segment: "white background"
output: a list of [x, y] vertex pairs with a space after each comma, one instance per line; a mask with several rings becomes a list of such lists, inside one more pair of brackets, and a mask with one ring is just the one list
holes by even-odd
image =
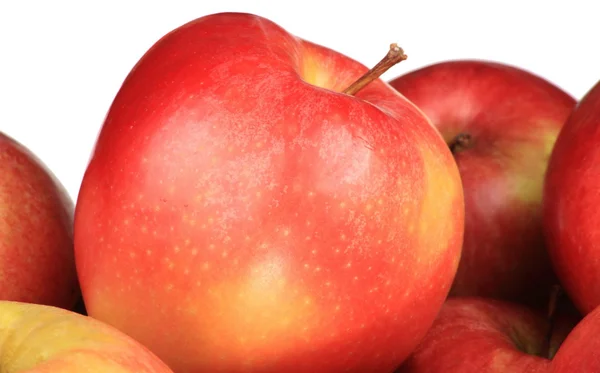
[[147, 49], [167, 32], [195, 18], [221, 11], [251, 12], [271, 19], [293, 34], [339, 51], [369, 66], [374, 64], [383, 56], [391, 42], [398, 42], [409, 56], [408, 60], [394, 67], [383, 76], [385, 80], [431, 63], [450, 59], [471, 58], [495, 60], [519, 66], [547, 78], [579, 99], [600, 77], [599, 14], [592, 0], [572, 1], [463, 1], [401, 0], [387, 1], [363, 0], [329, 1], [325, 0], [271, 1], [200, 0], [192, 1], [87, 1], [23, 1], [0, 1], [0, 129], [30, 148], [57, 175], [75, 200], [97, 135], [105, 115], [125, 76]]

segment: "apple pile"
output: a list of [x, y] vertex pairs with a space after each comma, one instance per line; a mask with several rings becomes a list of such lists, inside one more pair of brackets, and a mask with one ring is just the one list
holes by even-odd
[[294, 373], [549, 372], [600, 372], [600, 263], [595, 252], [600, 247], [600, 132], [600, 80], [579, 101], [551, 82], [514, 65], [482, 60], [447, 60], [383, 81], [382, 74], [408, 57], [395, 43], [372, 69], [338, 52], [291, 34], [268, 19], [248, 13], [220, 13], [200, 17], [169, 32], [154, 44], [131, 70], [113, 99], [93, 150], [74, 205], [53, 173], [30, 150], [7, 135], [0, 135], [0, 372]]

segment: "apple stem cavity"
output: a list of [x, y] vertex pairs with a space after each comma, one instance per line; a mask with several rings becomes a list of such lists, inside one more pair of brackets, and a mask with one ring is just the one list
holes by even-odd
[[386, 56], [381, 60], [377, 64], [344, 90], [343, 93], [350, 95], [354, 95], [371, 82], [378, 78], [393, 66], [402, 61], [408, 59], [402, 48], [395, 43], [392, 43]]
[[460, 133], [451, 140], [448, 145], [452, 153], [455, 154], [459, 152], [467, 149], [472, 146], [472, 136], [467, 133]]
[[554, 329], [556, 315], [556, 311], [559, 298], [562, 294], [562, 289], [560, 285], [554, 285], [551, 292], [548, 305], [547, 322], [547, 328], [540, 355], [546, 358], [552, 359], [551, 342]]

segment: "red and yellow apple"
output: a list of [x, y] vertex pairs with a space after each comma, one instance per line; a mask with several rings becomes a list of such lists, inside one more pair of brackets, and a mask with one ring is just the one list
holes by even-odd
[[600, 81], [581, 100], [565, 124], [559, 135], [551, 155], [545, 179], [543, 204], [544, 224], [548, 249], [556, 272], [563, 286], [581, 313], [586, 314], [600, 305], [600, 139]]
[[544, 243], [541, 208], [543, 181], [549, 157], [558, 133], [575, 104], [575, 100], [561, 89], [550, 82], [523, 69], [490, 61], [457, 60], [441, 62], [424, 67], [393, 79], [390, 84], [421, 109], [441, 133], [451, 149], [460, 171], [465, 197], [465, 229], [461, 260], [451, 291], [451, 296], [482, 296], [545, 306], [553, 285], [557, 282]]
[[419, 345], [395, 373], [425, 373], [433, 372], [456, 373], [534, 373], [600, 372], [600, 359], [597, 354], [600, 344], [596, 334], [600, 331], [600, 309], [593, 315], [580, 320], [567, 313], [558, 312], [552, 322], [544, 312], [521, 304], [489, 298], [477, 297], [452, 297], [447, 300], [432, 327]]
[[419, 109], [378, 78], [353, 95], [343, 92], [368, 69], [342, 54], [294, 36], [267, 19], [250, 14], [222, 13], [201, 17], [168, 33], [149, 49], [126, 78], [109, 110], [84, 177], [75, 212], [75, 241], [76, 261], [87, 312], [140, 340], [178, 372], [230, 372], [390, 372], [409, 354], [431, 325], [447, 295], [459, 261], [464, 225], [464, 202], [458, 169], [443, 139]]
[[57, 307], [22, 302], [0, 301], [0, 366], [2, 373], [15, 373], [19, 372], [40, 373], [172, 373], [165, 363], [132, 338], [110, 326], [97, 320]]
[[25, 146], [6, 134], [0, 132], [0, 300], [20, 301], [69, 308], [73, 307], [79, 294], [73, 251], [73, 202], [60, 182], [41, 160]]

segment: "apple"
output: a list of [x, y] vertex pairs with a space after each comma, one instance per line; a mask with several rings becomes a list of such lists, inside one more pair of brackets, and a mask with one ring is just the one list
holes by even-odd
[[556, 272], [563, 286], [581, 313], [586, 314], [600, 305], [600, 254], [600, 164], [600, 80], [581, 100], [561, 130], [551, 155], [545, 179], [543, 197], [543, 219], [547, 246]]
[[246, 13], [217, 13], [195, 19], [163, 36], [145, 53], [126, 78], [108, 112], [83, 179], [75, 213], [75, 255], [87, 314], [114, 326], [141, 341], [178, 372], [328, 372], [391, 372], [410, 352], [431, 325], [447, 294], [459, 262], [464, 226], [464, 203], [459, 171], [444, 140], [419, 109], [376, 76], [405, 56], [397, 45], [372, 71], [338, 52], [296, 37], [266, 18]]
[[28, 148], [7, 134], [0, 133], [0, 299], [43, 304], [72, 309], [79, 294], [73, 249], [73, 202], [61, 183], [42, 161]]
[[541, 206], [544, 173], [556, 137], [576, 102], [572, 97], [550, 82], [523, 69], [498, 62], [477, 60], [449, 60], [426, 66], [390, 80], [390, 84], [422, 110], [441, 133], [451, 149], [460, 171], [465, 197], [465, 230], [461, 261], [449, 296], [482, 296], [539, 306], [546, 304], [553, 285], [558, 283], [544, 243]]
[[[476, 373], [508, 372], [512, 373], [557, 372], [600, 372], [599, 357], [592, 357], [600, 345], [592, 331], [600, 332], [600, 314], [583, 320], [558, 312], [551, 320], [540, 310], [519, 303], [475, 296], [450, 297], [443, 306], [434, 324], [408, 359], [397, 369], [396, 373], [442, 372], [449, 373]], [[596, 370], [582, 369], [588, 356], [590, 365], [595, 361]], [[563, 370], [566, 363], [577, 369]]]
[[32, 373], [103, 373], [107, 372], [116, 373], [173, 373], [170, 369], [157, 357], [145, 347], [125, 334], [102, 322], [58, 307], [13, 301], [0, 301], [0, 365], [3, 373], [27, 372]]
[[600, 349], [600, 340], [598, 336], [600, 333], [600, 307], [596, 307], [585, 316], [575, 327], [569, 334], [556, 353], [552, 362], [552, 373], [590, 372], [588, 373], [600, 372], [600, 356], [598, 352]]

